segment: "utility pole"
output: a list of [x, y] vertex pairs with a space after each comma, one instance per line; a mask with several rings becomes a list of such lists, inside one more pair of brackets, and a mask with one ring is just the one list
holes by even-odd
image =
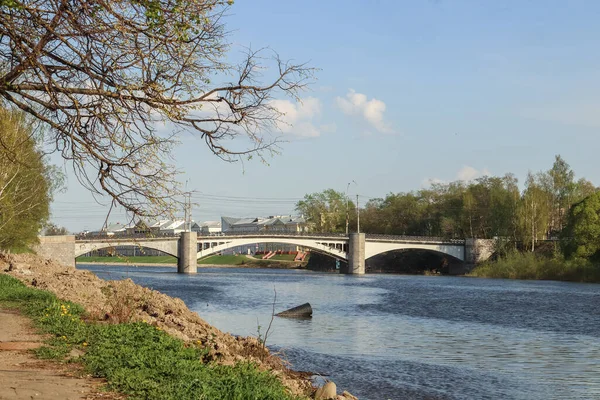
[[359, 200], [359, 196], [357, 193], [356, 198], [357, 218], [357, 233], [360, 233], [360, 215]]
[[187, 193], [184, 193], [184, 232], [187, 232], [187, 225], [188, 216], [187, 197]]
[[191, 193], [187, 192], [185, 193], [184, 194], [184, 231], [189, 232], [191, 231]]
[[349, 187], [351, 183], [350, 182], [347, 184], [346, 197], [346, 230], [345, 228], [346, 237], [349, 233], [349, 198], [348, 193]]

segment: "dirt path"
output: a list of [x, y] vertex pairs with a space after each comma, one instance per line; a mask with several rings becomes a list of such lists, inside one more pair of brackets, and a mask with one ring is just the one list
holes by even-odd
[[0, 309], [0, 400], [61, 399], [115, 399], [110, 394], [98, 393], [98, 388], [101, 383], [98, 379], [88, 379], [72, 377], [68, 374], [73, 372], [73, 368], [69, 369], [61, 364], [37, 360], [28, 350], [42, 345], [43, 337], [34, 333], [29, 319], [20, 315], [16, 311]]

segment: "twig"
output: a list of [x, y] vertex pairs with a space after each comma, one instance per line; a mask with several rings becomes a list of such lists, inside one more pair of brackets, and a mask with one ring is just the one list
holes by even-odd
[[272, 312], [271, 319], [267, 328], [264, 335], [264, 339], [262, 342], [263, 351], [264, 349], [265, 351], [267, 339], [274, 319], [275, 313], [275, 308], [277, 295], [275, 287], [274, 288], [274, 299], [272, 305]]

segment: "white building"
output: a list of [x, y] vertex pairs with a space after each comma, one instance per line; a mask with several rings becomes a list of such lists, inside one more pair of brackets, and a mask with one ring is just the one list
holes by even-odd
[[297, 233], [309, 231], [309, 226], [303, 216], [295, 216], [289, 215], [287, 216], [277, 216], [261, 217], [247, 218], [221, 217], [221, 222], [222, 232], [226, 234], [262, 232], [278, 232]]
[[[277, 216], [246, 218], [221, 217], [221, 225], [223, 234], [265, 233], [271, 232], [276, 233], [296, 233], [309, 232], [309, 225], [306, 221], [303, 216], [296, 216], [289, 215], [285, 216]], [[269, 243], [258, 243], [253, 245], [241, 246], [225, 251], [225, 254], [237, 253], [250, 254], [260, 251], [297, 251], [302, 249], [297, 246], [287, 244]]]
[[205, 235], [216, 234], [222, 232], [222, 223], [218, 221], [206, 221], [202, 223], [201, 222], [200, 227], [199, 234]]

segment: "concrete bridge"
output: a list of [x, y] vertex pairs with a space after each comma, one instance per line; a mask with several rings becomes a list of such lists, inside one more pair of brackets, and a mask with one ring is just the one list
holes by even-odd
[[95, 250], [119, 246], [134, 246], [155, 249], [178, 258], [178, 273], [196, 273], [198, 259], [235, 247], [259, 243], [281, 243], [302, 246], [347, 262], [349, 274], [365, 274], [365, 260], [373, 256], [395, 250], [421, 249], [444, 254], [469, 264], [474, 264], [491, 256], [493, 241], [478, 239], [459, 240], [425, 237], [418, 237], [375, 235], [360, 233], [353, 233], [349, 235], [329, 234], [255, 233], [214, 236], [199, 236], [194, 232], [186, 232], [177, 236], [161, 237], [95, 237], [55, 236], [41, 237], [37, 250], [38, 254], [56, 259], [66, 265], [74, 265], [75, 258]]

